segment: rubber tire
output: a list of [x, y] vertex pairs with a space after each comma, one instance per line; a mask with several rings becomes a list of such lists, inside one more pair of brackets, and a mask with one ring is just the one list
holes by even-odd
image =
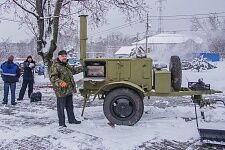
[[[144, 108], [143, 100], [135, 91], [128, 88], [119, 88], [111, 91], [107, 94], [105, 100], [104, 99], [103, 109], [105, 117], [112, 123], [115, 124], [120, 125], [124, 125], [131, 126], [138, 122], [141, 118], [143, 114]], [[121, 96], [129, 98], [134, 103], [135, 107], [133, 111], [132, 115], [126, 118], [121, 118], [117, 116], [112, 113], [113, 111], [111, 108], [111, 103], [116, 97]]]
[[175, 91], [179, 91], [181, 90], [182, 78], [182, 66], [179, 56], [171, 56], [170, 60], [169, 69], [171, 73], [171, 84], [173, 88]]

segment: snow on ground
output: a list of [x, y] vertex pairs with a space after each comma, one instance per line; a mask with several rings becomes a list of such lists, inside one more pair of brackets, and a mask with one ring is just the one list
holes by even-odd
[[209, 70], [208, 70], [197, 72], [197, 70], [189, 71], [191, 70], [184, 70], [183, 73], [183, 77], [182, 82], [183, 80], [183, 86], [187, 86], [188, 81], [196, 81], [200, 78], [203, 78], [203, 81], [208, 84], [209, 83], [213, 89], [220, 90], [225, 92], [225, 61], [222, 61], [214, 64], [218, 67], [217, 68]]
[[[58, 127], [58, 120], [56, 110], [56, 98], [52, 89], [46, 88], [40, 88], [40, 86], [49, 85], [49, 79], [42, 76], [35, 76], [35, 91], [41, 91], [43, 95], [43, 101], [35, 103], [30, 103], [26, 92], [25, 100], [20, 102], [15, 106], [0, 104], [0, 150], [46, 150], [62, 150], [60, 149], [72, 150], [83, 149], [81, 150], [92, 149], [128, 150], [133, 149], [190, 149], [222, 149], [225, 147], [217, 146], [206, 146], [201, 144], [196, 126], [194, 110], [194, 106], [191, 102], [191, 98], [187, 96], [181, 97], [152, 97], [144, 100], [145, 108], [143, 116], [139, 122], [133, 126], [117, 126], [113, 128], [107, 125], [108, 121], [104, 115], [102, 107], [102, 101], [96, 101], [89, 103], [85, 111], [85, 117], [80, 117], [82, 109], [82, 97], [79, 95], [74, 95], [74, 110], [77, 118], [83, 121], [81, 125], [71, 125], [67, 123], [68, 128], [62, 128]], [[183, 85], [186, 86], [188, 81], [196, 81], [201, 77], [206, 83], [210, 83], [213, 89], [225, 91], [225, 76], [223, 75], [225, 66], [225, 62], [218, 62], [217, 69], [200, 72], [190, 71], [183, 71]], [[225, 108], [221, 105], [217, 104], [217, 110], [212, 107], [206, 108], [206, 121], [199, 119], [200, 125], [206, 127], [217, 127], [225, 130], [224, 124], [225, 122]], [[223, 93], [205, 97], [210, 97], [224, 99], [225, 95]], [[3, 84], [0, 79], [0, 98], [3, 99]], [[77, 82], [82, 78], [82, 74], [74, 76]], [[21, 81], [17, 87], [17, 96], [21, 85]]]

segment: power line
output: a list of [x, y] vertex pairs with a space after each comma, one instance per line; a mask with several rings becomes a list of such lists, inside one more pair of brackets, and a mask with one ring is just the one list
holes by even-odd
[[[204, 16], [208, 15], [206, 16], [210, 15], [214, 15], [225, 14], [225, 12], [217, 12], [219, 13], [216, 12], [214, 13], [206, 13], [202, 14], [204, 13], [200, 14], [202, 13], [198, 14], [190, 14], [176, 15], [168, 15], [162, 16], [163, 18], [170, 17], [185, 17], [189, 16], [190, 17], [200, 16]], [[157, 16], [149, 16], [152, 17], [159, 17]]]
[[[194, 18], [192, 17], [184, 17], [182, 18], [166, 18], [162, 20], [190, 20]], [[209, 16], [207, 17], [195, 17], [198, 19], [204, 19], [209, 18]], [[225, 17], [225, 16], [217, 16], [215, 17], [221, 18]], [[154, 20], [159, 20], [157, 19], [151, 19]]]
[[[113, 32], [117, 30], [118, 30], [128, 27], [132, 25], [143, 23], [143, 21], [134, 21], [134, 22], [126, 24], [125, 24], [111, 28], [97, 32], [96, 32], [92, 34], [90, 34], [90, 36], [94, 36], [99, 35], [103, 33], [108, 33]], [[182, 18], [166, 18], [161, 20], [168, 20], [166, 21], [173, 20], [171, 21], [176, 20], [190, 20], [194, 18], [188, 17], [184, 17]], [[198, 19], [205, 19], [209, 17], [207, 17], [195, 17]], [[160, 18], [155, 18], [150, 20], [154, 21], [152, 20], [157, 21], [160, 20], [158, 19]], [[225, 18], [225, 16], [216, 16], [219, 18]], [[167, 16], [170, 17], [172, 16]], [[145, 18], [144, 20], [146, 20]]]
[[[216, 13], [217, 12], [213, 13], [205, 13], [195, 14], [189, 15], [191, 14], [177, 15], [173, 15], [167, 16], [169, 15], [161, 16], [163, 15], [157, 16], [149, 16], [150, 18], [154, 18], [150, 20], [154, 20], [178, 20], [193, 19], [191, 18], [185, 18], [169, 19], [164, 19], [167, 18], [184, 17], [190, 17], [203, 16], [207, 15], [207, 16], [215, 14], [215, 15], [220, 14], [225, 14], [225, 12], [220, 12]], [[145, 19], [141, 20], [143, 21], [133, 21], [126, 24], [125, 24], [111, 28], [104, 30], [105, 31], [103, 32], [108, 32], [108, 31], [116, 29], [116, 30], [124, 28], [129, 26], [133, 24], [138, 24], [143, 22], [147, 20]], [[64, 15], [62, 14], [59, 16], [55, 16], [43, 17], [40, 19], [47, 19], [57, 17], [62, 17], [75, 15], [83, 11], [85, 9], [81, 10], [80, 10], [76, 12]], [[91, 34], [93, 36], [99, 33], [102, 33], [103, 31], [99, 31], [101, 32], [98, 32]], [[201, 18], [200, 18], [198, 19], [203, 19]], [[205, 18], [207, 18], [206, 16]]]
[[[209, 15], [212, 15], [225, 14], [225, 12], [220, 12], [216, 13], [217, 12], [213, 13], [202, 14], [198, 14], [186, 15], [188, 14], [182, 15], [174, 15], [166, 16], [162, 16], [162, 20], [168, 20], [166, 21], [173, 20], [189, 20], [193, 18], [194, 17], [196, 17], [198, 19], [203, 19], [208, 18]], [[94, 36], [98, 35], [102, 33], [108, 33], [128, 27], [132, 25], [143, 23], [143, 22], [147, 20], [145, 19], [144, 19], [140, 21], [138, 20], [139, 21], [134, 21], [118, 26], [114, 27], [104, 30], [91, 34], [90, 35], [90, 36]], [[23, 23], [22, 21], [16, 20], [11, 19], [3, 17], [0, 17], [0, 20], [3, 20], [12, 22]], [[152, 21], [157, 21], [159, 20], [158, 16], [148, 16], [150, 17]], [[77, 13], [78, 12], [66, 15], [67, 16], [73, 15]], [[219, 18], [221, 18], [219, 17], [224, 18], [225, 16], [215, 16]], [[43, 18], [46, 19], [48, 18]], [[206, 17], [203, 17], [204, 16]], [[183, 18], [180, 18], [181, 17]]]
[[[219, 13], [214, 13], [200, 14], [184, 15], [176, 15], [164, 16], [160, 16], [162, 20], [178, 20], [193, 19], [190, 17], [195, 17], [199, 18], [197, 19], [209, 18], [207, 17], [198, 17], [196, 16], [203, 16], [207, 15], [208, 16], [214, 14], [225, 14], [225, 12], [217, 12]], [[118, 26], [114, 27], [104, 30], [105, 31], [113, 30], [114, 29], [126, 27], [132, 24], [136, 24], [141, 23], [147, 20], [145, 19], [144, 19], [140, 21], [134, 21]], [[153, 19], [150, 20], [159, 20], [159, 16], [148, 16]], [[165, 18], [173, 18], [175, 19], [163, 19]], [[182, 18], [176, 18], [177, 17], [184, 17]], [[222, 16], [216, 16], [219, 17], [224, 17]], [[185, 18], [185, 17], [189, 17], [190, 18]], [[94, 34], [96, 33], [92, 34], [92, 35], [96, 35]], [[95, 32], [98, 33], [100, 32]]]
[[138, 24], [143, 22], [137, 21], [132, 22], [134, 23], [130, 23], [126, 24], [111, 28], [101, 31], [91, 34], [89, 35], [92, 36], [93, 36], [97, 34], [110, 32], [111, 30], [114, 31], [128, 27], [132, 25]]
[[[187, 16], [191, 17], [202, 16], [208, 15], [206, 16], [211, 15], [225, 14], [225, 12], [217, 12], [213, 13], [206, 13], [194, 14], [190, 15], [190, 14], [177, 15], [173, 15], [167, 16], [169, 15], [161, 16], [163, 18], [167, 18], [182, 17], [189, 17]], [[62, 14], [59, 16], [44, 17], [40, 19], [47, 19], [57, 17], [71, 16], [76, 14], [82, 11], [82, 10], [72, 13], [68, 14]], [[11, 19], [3, 17], [0, 17], [1, 20], [4, 20], [13, 22], [17, 22], [22, 23], [22, 21], [16, 20]], [[133, 21], [129, 23], [122, 25], [120, 26], [128, 25], [136, 22], [141, 23], [147, 20], [145, 19], [141, 20], [143, 21]], [[150, 20], [158, 20], [157, 18], [160, 16], [149, 16], [150, 18], [154, 18]], [[167, 19], [162, 19], [165, 20], [169, 20]], [[118, 28], [119, 26], [118, 27], [114, 27], [114, 28]], [[218, 15], [217, 17], [219, 17]], [[174, 20], [176, 20], [175, 18]]]

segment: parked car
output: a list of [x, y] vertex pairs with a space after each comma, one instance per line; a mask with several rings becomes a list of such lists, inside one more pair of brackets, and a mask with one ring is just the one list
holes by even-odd
[[24, 60], [25, 62], [26, 58], [15, 58], [14, 61], [19, 67], [21, 72], [21, 75], [23, 75], [24, 71]]
[[75, 58], [70, 58], [69, 57], [68, 62], [69, 65], [74, 67], [82, 65], [80, 63], [80, 62], [81, 61]]
[[34, 71], [35, 69], [35, 73], [38, 73], [39, 68], [40, 64], [36, 64]]
[[43, 64], [39, 64], [41, 65], [38, 65], [37, 70], [36, 68], [38, 75], [44, 75], [45, 69], [45, 65]]
[[20, 70], [22, 76], [24, 72], [24, 63], [22, 62], [14, 62], [19, 66]]

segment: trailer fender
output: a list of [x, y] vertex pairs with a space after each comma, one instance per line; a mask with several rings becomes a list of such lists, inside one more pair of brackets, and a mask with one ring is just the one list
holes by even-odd
[[112, 90], [119, 88], [129, 88], [137, 92], [142, 99], [144, 98], [146, 92], [139, 86], [133, 83], [126, 81], [121, 81], [119, 82], [115, 82], [107, 84], [102, 87], [95, 93], [94, 98], [95, 99], [98, 94], [111, 91]]

